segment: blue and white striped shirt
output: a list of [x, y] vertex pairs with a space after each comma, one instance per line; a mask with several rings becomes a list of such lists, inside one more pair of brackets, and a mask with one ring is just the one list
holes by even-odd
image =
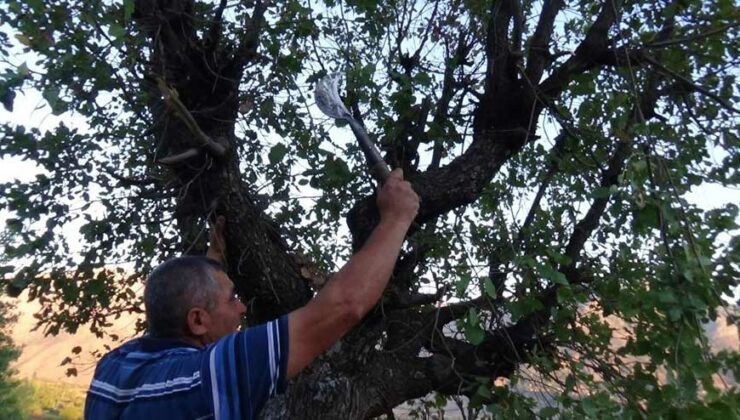
[[149, 418], [186, 419], [254, 419], [268, 398], [285, 389], [288, 352], [288, 324], [287, 315], [276, 320], [229, 335], [202, 349], [179, 340], [144, 337], [132, 340], [104, 356], [98, 364], [86, 399], [85, 418], [90, 420], [109, 419], [145, 419]]

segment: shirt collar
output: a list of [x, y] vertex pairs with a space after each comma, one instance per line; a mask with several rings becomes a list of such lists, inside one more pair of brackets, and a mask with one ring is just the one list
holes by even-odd
[[180, 338], [165, 337], [167, 338], [150, 336], [146, 335], [138, 339], [138, 346], [140, 351], [147, 352], [154, 352], [176, 348], [192, 348], [200, 350], [199, 347]]

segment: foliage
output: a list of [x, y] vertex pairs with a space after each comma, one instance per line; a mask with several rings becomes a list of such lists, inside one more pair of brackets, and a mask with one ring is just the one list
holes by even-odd
[[14, 377], [15, 372], [10, 365], [20, 356], [20, 349], [15, 346], [10, 336], [10, 329], [15, 321], [15, 317], [12, 312], [13, 306], [4, 301], [0, 301], [0, 418], [4, 419], [25, 418], [28, 412], [26, 405], [29, 399], [30, 390], [24, 383]]
[[[26, 289], [44, 305], [38, 321], [51, 333], [88, 323], [103, 335], [110, 316], [142, 310], [136, 291], [153, 264], [178, 253], [203, 251], [205, 219], [215, 212], [229, 216], [229, 268], [243, 297], [252, 300], [257, 321], [293, 309], [311, 296], [306, 284], [331, 273], [363, 242], [375, 221], [369, 180], [359, 148], [314, 109], [310, 92], [317, 78], [336, 71], [345, 75], [344, 99], [381, 146], [389, 164], [403, 169], [422, 197], [422, 207], [381, 308], [334, 356], [354, 362], [332, 364], [364, 390], [374, 389], [361, 379], [382, 371], [386, 351], [405, 365], [389, 400], [368, 396], [368, 414], [435, 390], [442, 396], [467, 395], [474, 407], [486, 407], [494, 416], [634, 417], [673, 416], [682, 410], [730, 417], [738, 413], [737, 393], [723, 384], [718, 373], [738, 374], [738, 351], [711, 352], [704, 325], [737, 316], [730, 300], [740, 279], [737, 199], [717, 206], [694, 199], [703, 188], [737, 188], [739, 164], [737, 123], [738, 8], [731, 0], [635, 2], [487, 1], [309, 1], [259, 2], [135, 1], [109, 2], [9, 0], [2, 7], [0, 100], [8, 110], [30, 89], [41, 93], [52, 114], [65, 116], [65, 122], [49, 130], [6, 123], [2, 127], [0, 155], [33, 161], [39, 172], [35, 180], [6, 182], [0, 206], [8, 214], [7, 287], [11, 292]], [[227, 155], [212, 152], [163, 98], [158, 79], [170, 86], [209, 139], [227, 146]], [[120, 281], [102, 267], [128, 262], [135, 273]], [[171, 164], [163, 162], [194, 150], [194, 157]], [[426, 366], [419, 378], [409, 373], [418, 361]], [[542, 399], [524, 392], [532, 385], [548, 396]], [[80, 233], [74, 240], [62, 233], [73, 225]]]

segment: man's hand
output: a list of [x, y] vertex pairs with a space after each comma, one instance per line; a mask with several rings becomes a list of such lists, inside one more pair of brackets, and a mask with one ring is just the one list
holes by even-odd
[[223, 216], [217, 216], [215, 224], [210, 224], [209, 229], [209, 247], [206, 256], [221, 263], [225, 263], [225, 254], [226, 246], [224, 237], [225, 217]]
[[376, 202], [383, 222], [400, 222], [410, 224], [416, 216], [419, 208], [419, 198], [412, 188], [410, 183], [404, 180], [402, 169], [394, 169], [389, 176], [379, 191]]

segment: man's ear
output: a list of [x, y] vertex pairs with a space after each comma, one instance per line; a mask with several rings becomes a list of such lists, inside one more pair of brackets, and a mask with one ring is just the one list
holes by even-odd
[[188, 331], [191, 335], [196, 336], [200, 336], [204, 335], [208, 331], [210, 324], [210, 316], [207, 311], [202, 308], [195, 307], [190, 309], [187, 314], [186, 318]]

